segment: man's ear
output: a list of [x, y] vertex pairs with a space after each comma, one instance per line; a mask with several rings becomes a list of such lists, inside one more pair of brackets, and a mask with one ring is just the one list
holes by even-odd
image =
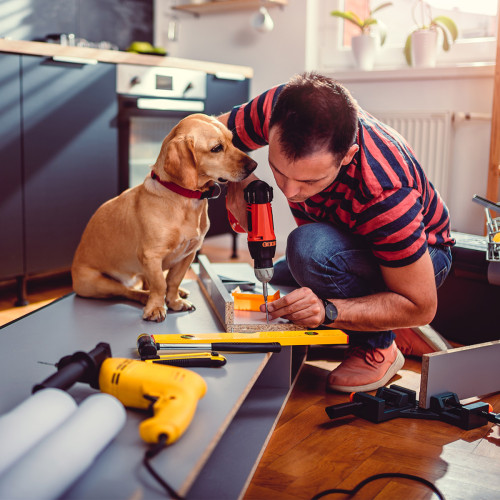
[[187, 189], [194, 190], [198, 188], [197, 184], [198, 180], [196, 161], [194, 151], [194, 142], [192, 137], [184, 137], [174, 139], [167, 144], [166, 151], [164, 159], [163, 168], [170, 179], [174, 182]]
[[341, 164], [342, 166], [347, 165], [351, 162], [354, 156], [357, 152], [359, 150], [359, 146], [357, 144], [353, 144], [349, 149], [348, 151], [342, 160]]

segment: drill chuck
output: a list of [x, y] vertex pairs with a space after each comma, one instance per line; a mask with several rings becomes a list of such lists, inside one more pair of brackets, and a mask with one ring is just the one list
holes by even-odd
[[263, 268], [259, 268], [255, 267], [254, 272], [257, 279], [262, 283], [267, 283], [272, 279], [274, 271], [274, 269], [272, 266], [272, 261], [271, 263], [271, 267]]

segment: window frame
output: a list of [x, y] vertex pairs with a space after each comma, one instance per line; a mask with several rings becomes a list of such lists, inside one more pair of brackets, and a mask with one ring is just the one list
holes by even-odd
[[[354, 70], [354, 61], [351, 49], [343, 46], [343, 33], [342, 24], [345, 20], [328, 15], [333, 10], [343, 10], [344, 0], [307, 0], [307, 6], [308, 26], [306, 35], [310, 48], [306, 65], [310, 69], [314, 69], [326, 71], [339, 70]], [[448, 52], [438, 50], [437, 61], [437, 66], [456, 66], [495, 62], [497, 41], [495, 37], [457, 40]], [[387, 69], [399, 69], [408, 68], [403, 52], [403, 46], [386, 46], [379, 48], [380, 52], [376, 60], [374, 69], [378, 70]]]

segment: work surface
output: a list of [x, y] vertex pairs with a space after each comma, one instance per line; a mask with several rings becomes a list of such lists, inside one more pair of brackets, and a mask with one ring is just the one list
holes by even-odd
[[[207, 382], [207, 395], [200, 401], [193, 421], [184, 435], [154, 459], [154, 465], [162, 477], [187, 498], [237, 498], [251, 473], [289, 391], [291, 350], [285, 347], [280, 354], [227, 354], [228, 363], [222, 368], [194, 368]], [[0, 414], [10, 410], [30, 395], [33, 385], [55, 372], [55, 368], [37, 362], [56, 363], [63, 356], [79, 351], [89, 351], [100, 342], [109, 342], [114, 357], [137, 358], [136, 339], [140, 333], [199, 333], [220, 331], [220, 327], [210, 308], [206, 305], [195, 280], [182, 283], [191, 293], [191, 299], [197, 306], [196, 311], [168, 314], [165, 323], [150, 323], [142, 320], [142, 306], [128, 302], [81, 299], [72, 294], [0, 329], [0, 358], [2, 374], [0, 378]], [[64, 498], [131, 498], [135, 495], [145, 498], [166, 498], [163, 490], [147, 473], [141, 465], [142, 457], [147, 448], [138, 435], [138, 424], [147, 416], [142, 412], [128, 410], [126, 426], [91, 467], [66, 494]], [[83, 384], [77, 384], [68, 391], [79, 401], [96, 391]]]

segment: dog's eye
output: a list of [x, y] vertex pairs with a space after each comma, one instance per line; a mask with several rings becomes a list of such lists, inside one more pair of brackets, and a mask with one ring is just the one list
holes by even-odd
[[212, 154], [213, 153], [218, 153], [223, 151], [223, 147], [222, 144], [219, 144], [215, 146], [211, 149]]

